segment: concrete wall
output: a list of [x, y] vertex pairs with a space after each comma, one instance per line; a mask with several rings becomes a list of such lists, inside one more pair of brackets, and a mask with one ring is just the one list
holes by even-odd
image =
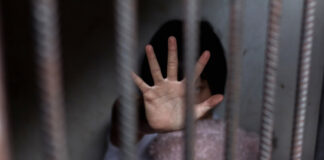
[[[69, 153], [72, 160], [97, 160], [102, 159], [105, 149], [107, 127], [109, 123], [111, 105], [117, 96], [116, 91], [114, 45], [114, 25], [112, 1], [99, 0], [89, 1], [62, 1], [60, 5], [62, 38], [62, 52], [64, 72], [64, 80], [68, 144]], [[6, 43], [8, 42], [6, 55], [8, 76], [8, 89], [12, 98], [8, 100], [11, 114], [12, 147], [15, 153], [14, 160], [27, 159], [35, 160], [42, 159], [40, 152], [41, 147], [39, 125], [37, 99], [33, 57], [34, 53], [29, 42], [32, 38], [31, 29], [29, 4], [25, 1], [22, 5], [16, 6], [17, 0], [4, 2]], [[302, 0], [292, 1], [284, 0], [284, 11], [282, 16], [281, 39], [280, 47], [281, 51], [280, 60], [275, 128], [275, 138], [274, 159], [288, 159], [289, 153], [292, 117], [295, 100], [295, 94], [297, 70], [297, 60], [300, 32]], [[262, 86], [264, 63], [264, 56], [268, 7], [268, 1], [246, 0], [244, 19], [243, 60], [242, 99], [240, 123], [243, 128], [252, 131], [258, 131], [262, 97]], [[313, 60], [308, 117], [306, 122], [305, 149], [304, 159], [313, 159], [315, 128], [316, 128], [323, 70], [323, 47], [324, 37], [322, 33], [324, 23], [320, 21], [323, 10], [319, 9], [324, 7], [324, 2], [319, 0], [318, 5], [316, 24], [316, 31]], [[139, 0], [139, 7], [140, 16], [139, 21], [139, 50], [141, 54], [144, 46], [161, 24], [168, 20], [182, 17], [182, 1], [148, 0]], [[202, 18], [210, 21], [226, 49], [228, 40], [228, 22], [229, 0], [202, 0]], [[222, 117], [224, 109], [224, 103], [216, 111]], [[22, 17], [26, 19], [21, 22]]]

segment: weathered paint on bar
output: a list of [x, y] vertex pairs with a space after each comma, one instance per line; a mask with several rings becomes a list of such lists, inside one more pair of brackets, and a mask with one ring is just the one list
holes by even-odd
[[230, 3], [229, 38], [229, 46], [228, 50], [229, 54], [228, 64], [228, 70], [229, 74], [226, 86], [226, 130], [225, 149], [224, 156], [226, 160], [236, 160], [235, 154], [237, 139], [237, 132], [239, 116], [240, 99], [241, 81], [241, 67], [242, 55], [241, 48], [242, 28], [243, 0], [231, 0]]
[[43, 127], [42, 127], [44, 142], [44, 159], [49, 160], [68, 160], [67, 151], [67, 146], [65, 134], [65, 127], [63, 101], [63, 90], [62, 85], [60, 53], [59, 38], [59, 30], [57, 8], [57, 2], [54, 0], [33, 0], [33, 13], [35, 34], [36, 52], [36, 60], [39, 79], [39, 85], [42, 114]]
[[314, 26], [315, 15], [316, 5], [316, 0], [304, 0], [303, 16], [301, 40], [299, 60], [298, 73], [296, 101], [295, 115], [294, 120], [291, 151], [291, 160], [301, 160], [302, 156], [303, 149], [303, 145], [304, 131], [308, 99], [308, 93], [310, 77], [311, 67], [311, 60], [313, 44]]
[[3, 66], [4, 68], [3, 59], [3, 52], [2, 33], [2, 25], [0, 22], [0, 160], [9, 160], [10, 158], [10, 150], [8, 132], [8, 126], [7, 128], [8, 123], [7, 118], [6, 99], [5, 89], [4, 82], [4, 71]]
[[184, 34], [184, 38], [185, 42], [184, 47], [185, 55], [184, 53], [185, 59], [185, 73], [187, 81], [186, 82], [186, 98], [185, 102], [186, 106], [185, 127], [185, 160], [194, 160], [194, 144], [195, 138], [194, 133], [194, 109], [193, 109], [195, 101], [194, 76], [195, 72], [193, 72], [195, 69], [195, 60], [199, 50], [199, 23], [200, 19], [199, 10], [199, 0], [184, 0], [185, 13]]
[[271, 0], [269, 3], [269, 12], [268, 23], [267, 36], [265, 56], [265, 63], [263, 91], [263, 97], [262, 110], [260, 138], [259, 152], [260, 152], [259, 156], [259, 160], [272, 160], [273, 142], [274, 118], [274, 112], [277, 78], [277, 72], [279, 57], [279, 44], [280, 28], [282, 9], [282, 0]]
[[116, 33], [117, 48], [118, 80], [119, 84], [118, 90], [120, 97], [120, 128], [121, 128], [120, 132], [121, 138], [120, 140], [122, 153], [121, 158], [123, 160], [132, 160], [136, 159], [137, 153], [136, 155], [137, 125], [137, 119], [134, 94], [136, 90], [131, 78], [131, 72], [135, 71], [136, 65], [137, 39], [137, 0], [116, 0], [116, 25], [117, 35]]

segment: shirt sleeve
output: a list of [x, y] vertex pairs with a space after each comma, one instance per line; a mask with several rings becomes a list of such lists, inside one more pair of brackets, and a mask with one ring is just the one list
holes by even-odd
[[120, 150], [120, 149], [111, 142], [110, 137], [110, 129], [109, 127], [107, 138], [108, 148], [105, 154], [104, 160], [119, 160]]

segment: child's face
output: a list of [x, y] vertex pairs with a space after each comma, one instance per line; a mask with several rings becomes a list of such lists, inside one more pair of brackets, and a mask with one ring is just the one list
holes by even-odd
[[200, 103], [208, 99], [211, 95], [211, 91], [208, 84], [207, 80], [204, 80], [200, 78], [197, 81], [196, 86], [196, 90], [197, 92], [196, 97], [197, 103]]

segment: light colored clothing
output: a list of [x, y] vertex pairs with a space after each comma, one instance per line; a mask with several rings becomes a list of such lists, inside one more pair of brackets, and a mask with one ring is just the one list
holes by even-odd
[[[147, 152], [147, 149], [150, 143], [154, 140], [157, 135], [158, 134], [148, 134], [144, 136], [143, 137], [140, 141], [139, 141], [137, 145], [138, 145], [137, 150], [138, 148], [138, 160], [149, 160], [151, 159]], [[109, 135], [108, 137], [108, 141], [109, 139], [108, 149], [106, 153], [105, 158], [104, 160], [117, 160], [121, 159], [119, 157], [121, 152], [120, 149], [111, 143], [110, 140]]]
[[[226, 134], [225, 129], [225, 122], [222, 120], [204, 119], [196, 122], [195, 131], [195, 140], [193, 148], [194, 152], [195, 151], [193, 159], [198, 160], [220, 160], [224, 159], [224, 147]], [[176, 132], [171, 132], [160, 134], [156, 137], [154, 141], [149, 145], [148, 152], [152, 160], [183, 160], [185, 156], [184, 155], [184, 144], [185, 144], [183, 131], [174, 131]], [[242, 128], [238, 128], [236, 133], [237, 137], [236, 149], [235, 156], [235, 160], [258, 160], [258, 138], [257, 134], [250, 132], [245, 132]]]
[[[158, 134], [148, 134], [144, 136], [143, 136], [141, 140], [139, 141], [137, 145], [138, 145], [137, 150], [138, 148], [138, 160], [151, 160], [150, 156], [148, 153], [148, 148], [152, 141], [156, 138]], [[121, 153], [120, 149], [111, 143], [110, 139], [110, 135], [108, 135], [108, 149], [105, 156], [104, 160], [118, 160], [120, 159], [119, 156]], [[213, 114], [213, 119], [218, 119], [218, 116], [215, 114]]]

